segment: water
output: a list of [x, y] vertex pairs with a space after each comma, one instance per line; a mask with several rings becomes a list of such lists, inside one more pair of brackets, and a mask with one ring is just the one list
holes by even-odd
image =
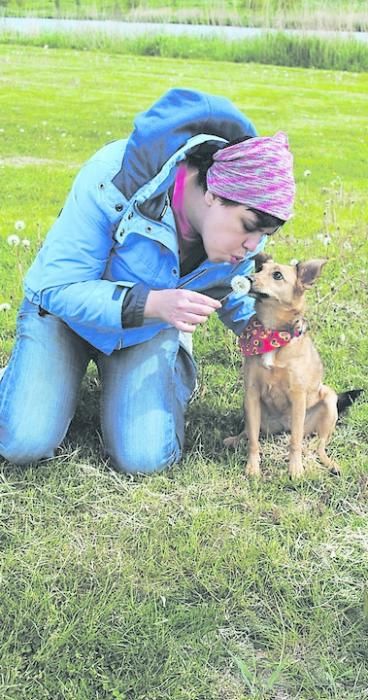
[[[97, 32], [110, 35], [136, 37], [140, 35], [154, 34], [187, 35], [206, 38], [211, 37], [216, 37], [229, 41], [255, 37], [267, 33], [274, 33], [280, 30], [254, 28], [161, 23], [152, 23], [142, 22], [138, 23], [109, 20], [89, 20], [67, 19], [30, 18], [0, 17], [0, 32], [10, 31], [33, 35], [43, 32], [62, 32], [73, 33]], [[343, 32], [311, 30], [282, 30], [285, 34], [293, 36], [315, 36], [326, 38], [353, 39], [364, 42], [368, 42], [368, 32]]]

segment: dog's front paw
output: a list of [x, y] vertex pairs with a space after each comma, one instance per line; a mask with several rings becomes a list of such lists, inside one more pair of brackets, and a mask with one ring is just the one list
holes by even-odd
[[290, 478], [293, 480], [295, 480], [299, 478], [303, 475], [304, 471], [301, 458], [297, 457], [291, 457], [289, 463], [289, 470], [288, 470]]
[[245, 474], [249, 477], [256, 478], [260, 477], [261, 473], [260, 468], [260, 459], [259, 454], [249, 454], [248, 461], [245, 470]]

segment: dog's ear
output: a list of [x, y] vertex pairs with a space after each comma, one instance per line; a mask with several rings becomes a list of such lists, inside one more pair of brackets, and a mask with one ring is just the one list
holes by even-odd
[[255, 265], [255, 273], [259, 272], [262, 268], [263, 264], [268, 261], [272, 260], [272, 257], [262, 252], [254, 256], [253, 261], [254, 259]]
[[321, 274], [322, 267], [327, 263], [327, 259], [314, 259], [306, 262], [297, 263], [296, 268], [297, 274], [297, 278], [299, 285], [304, 289], [302, 290], [310, 289]]

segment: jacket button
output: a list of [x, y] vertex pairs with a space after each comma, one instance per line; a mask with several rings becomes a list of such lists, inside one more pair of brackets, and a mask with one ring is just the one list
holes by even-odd
[[116, 206], [115, 204], [115, 209], [117, 212], [121, 212], [123, 209], [123, 205], [121, 204], [117, 204]]

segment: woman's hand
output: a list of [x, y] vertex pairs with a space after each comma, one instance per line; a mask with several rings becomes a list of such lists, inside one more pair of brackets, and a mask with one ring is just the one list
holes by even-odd
[[199, 324], [204, 323], [213, 312], [222, 307], [220, 302], [205, 295], [193, 291], [181, 289], [167, 289], [163, 290], [151, 290], [147, 297], [144, 313], [145, 318], [158, 318], [170, 324], [179, 330], [187, 332], [193, 332]]

